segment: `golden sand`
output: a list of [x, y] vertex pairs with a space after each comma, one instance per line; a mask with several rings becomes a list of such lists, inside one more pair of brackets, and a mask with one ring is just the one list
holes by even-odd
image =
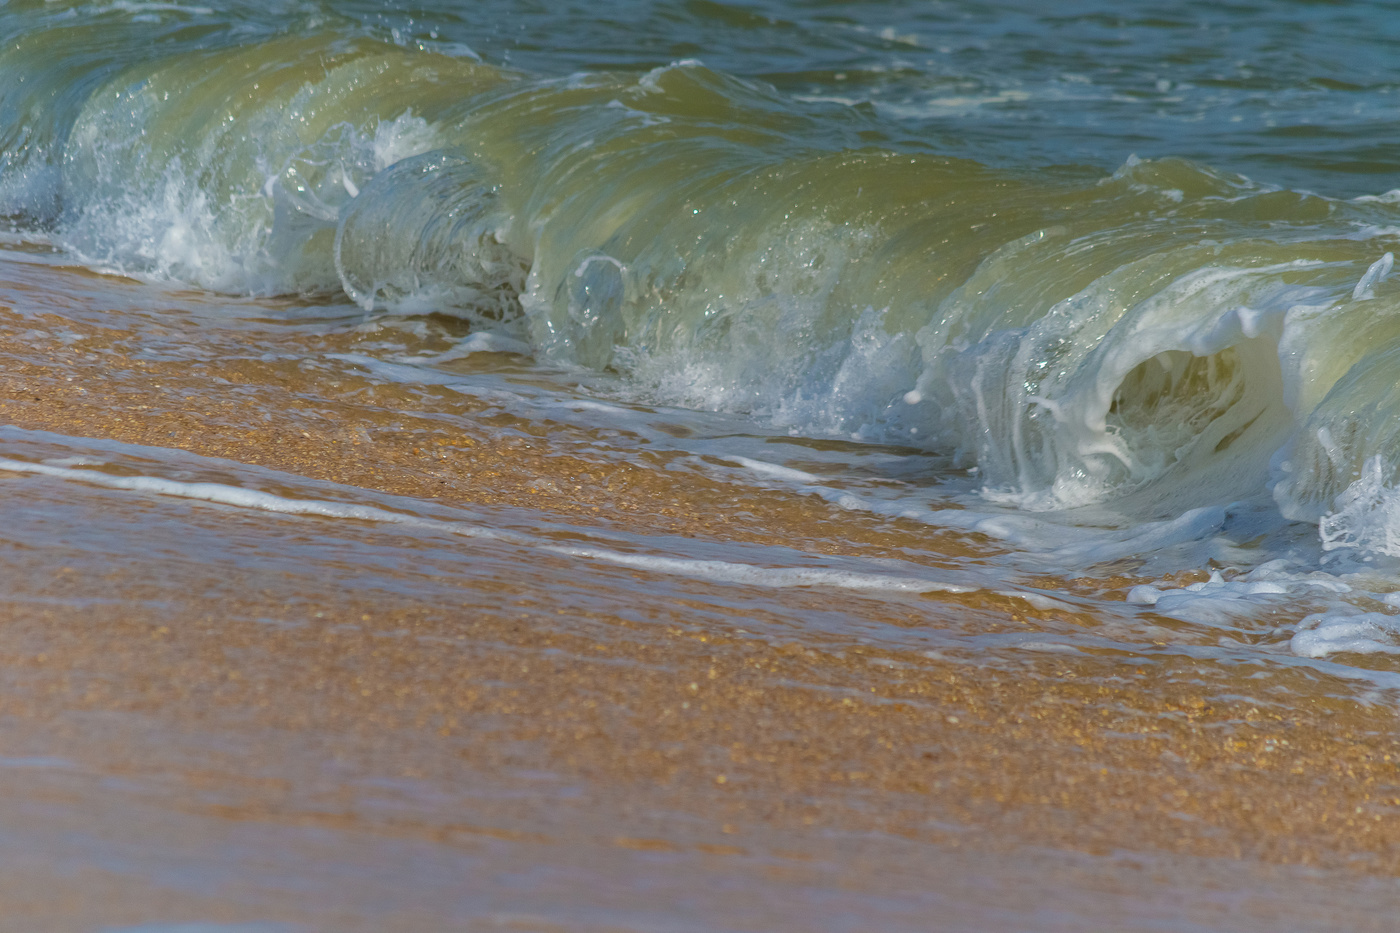
[[[708, 860], [764, 851], [798, 878], [840, 838], [870, 834], [951, 851], [1003, 852], [1030, 845], [1089, 853], [1172, 853], [1394, 878], [1400, 867], [1400, 716], [1321, 674], [1223, 665], [1166, 653], [1150, 659], [1111, 652], [1044, 654], [1003, 670], [949, 653], [879, 649], [812, 631], [786, 642], [753, 634], [753, 619], [709, 607], [702, 626], [666, 607], [620, 615], [550, 601], [548, 565], [526, 580], [470, 587], [455, 610], [388, 595], [366, 602], [326, 586], [313, 594], [251, 574], [244, 580], [93, 578], [33, 556], [30, 577], [47, 596], [105, 596], [82, 621], [29, 599], [0, 600], [0, 713], [7, 725], [7, 755], [45, 755], [79, 763], [83, 772], [165, 789], [158, 805], [139, 792], [4, 773], [1, 813], [53, 800], [121, 830], [113, 804], [238, 824], [336, 827], [468, 847], [486, 839], [564, 845], [581, 838], [627, 851], [683, 853]], [[519, 505], [557, 516], [655, 533], [762, 542], [801, 540], [807, 549], [890, 555], [929, 530], [845, 514], [816, 499], [768, 493], [761, 500], [722, 483], [594, 458], [567, 437], [521, 437], [509, 447], [471, 429], [472, 400], [446, 391], [376, 386], [355, 372], [248, 359], [198, 363], [141, 359], [142, 333], [0, 312], [0, 421], [26, 428], [187, 450], [365, 488], [465, 505]], [[917, 615], [867, 598], [792, 591], [792, 606], [843, 610], [877, 624], [1034, 632], [1046, 623], [1094, 625], [1094, 620], [986, 594], [932, 596]], [[522, 773], [543, 775], [538, 793], [439, 799], [401, 818], [365, 809], [362, 779], [399, 777], [437, 787], [514, 788]], [[296, 347], [352, 349], [355, 338], [287, 334]], [[213, 917], [227, 899], [165, 894]], [[1139, 581], [1064, 583], [1111, 592]], [[963, 546], [951, 534], [937, 545], [954, 563]], [[117, 883], [94, 876], [78, 887], [95, 893]], [[72, 885], [36, 866], [43, 885]]]

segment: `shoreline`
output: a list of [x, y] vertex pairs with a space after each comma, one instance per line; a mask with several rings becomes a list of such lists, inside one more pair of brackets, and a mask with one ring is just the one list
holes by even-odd
[[[867, 839], [874, 848], [912, 846], [939, 859], [1016, 859], [1037, 848], [1085, 853], [1122, 864], [1127, 852], [1168, 859], [1239, 860], [1245, 873], [1292, 865], [1358, 879], [1400, 876], [1400, 714], [1311, 671], [1201, 663], [1184, 655], [1044, 654], [1004, 669], [974, 659], [862, 645], [854, 635], [804, 631], [780, 642], [692, 582], [686, 598], [705, 612], [677, 618], [673, 607], [607, 607], [607, 579], [572, 581], [569, 566], [521, 566], [519, 580], [462, 582], [460, 603], [387, 596], [369, 602], [310, 579], [184, 567], [155, 580], [126, 564], [55, 573], [56, 554], [11, 552], [11, 592], [0, 604], [0, 707], [12, 729], [7, 757], [72, 761], [81, 774], [119, 777], [137, 791], [65, 791], [66, 776], [37, 767], [10, 778], [14, 812], [50, 799], [145, 799], [162, 787], [156, 809], [272, 836], [282, 829], [313, 826], [387, 839], [496, 839], [510, 849], [560, 837], [554, 857], [591, 848], [777, 863], [801, 876], [809, 863], [856, 866], [831, 840]], [[188, 450], [353, 486], [616, 526], [635, 532], [776, 543], [835, 514], [827, 503], [770, 493], [766, 509], [725, 510], [733, 490], [630, 465], [605, 469], [546, 437], [503, 452], [459, 426], [446, 444], [431, 405], [444, 396], [368, 401], [352, 371], [299, 374], [254, 360], [201, 366], [138, 359], [143, 333], [0, 312], [0, 422], [37, 430]], [[873, 624], [1034, 633], [1040, 613], [995, 594], [929, 595], [917, 616], [872, 597], [792, 590], [783, 597], [796, 613], [839, 609]], [[833, 553], [898, 554], [901, 541], [926, 529], [842, 516], [854, 540], [828, 542]], [[400, 819], [385, 816], [363, 788], [376, 781], [406, 781]], [[106, 600], [78, 625], [33, 599]], [[450, 799], [463, 772], [487, 790], [479, 799]], [[598, 591], [597, 604], [569, 606], [564, 582]], [[540, 775], [541, 794], [510, 798], [524, 775]], [[853, 866], [853, 890], [880, 887]], [[116, 834], [142, 829], [106, 812]]]

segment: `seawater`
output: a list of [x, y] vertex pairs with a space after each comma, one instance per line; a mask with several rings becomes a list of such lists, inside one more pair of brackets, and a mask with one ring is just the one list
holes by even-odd
[[[1391, 688], [1394, 675], [1357, 656], [1400, 653], [1400, 285], [1391, 273], [1400, 232], [1394, 47], [1400, 12], [1393, 4], [1311, 5], [938, 3], [619, 3], [606, 6], [306, 3], [221, 5], [10, 1], [0, 9], [0, 211], [9, 229], [7, 265], [80, 265], [175, 294], [192, 288], [232, 309], [201, 320], [206, 331], [249, 327], [246, 302], [295, 298], [336, 327], [383, 327], [374, 347], [334, 358], [384, 384], [450, 387], [542, 430], [594, 432], [619, 460], [666, 452], [672, 465], [753, 489], [820, 496], [848, 511], [962, 535], [976, 559], [872, 563], [813, 557], [811, 546], [715, 554], [713, 545], [579, 546], [575, 557], [730, 583], [907, 592], [992, 591], [1033, 605], [1087, 608], [1104, 626], [1058, 633], [1055, 645], [1169, 649], [1319, 667]], [[285, 512], [313, 508], [151, 477], [110, 487]], [[1128, 574], [1135, 585], [1099, 599], [1066, 596], [1067, 580]], [[82, 482], [83, 467], [17, 458], [4, 468]], [[314, 514], [379, 521], [348, 506]], [[424, 350], [426, 332], [452, 339]]]

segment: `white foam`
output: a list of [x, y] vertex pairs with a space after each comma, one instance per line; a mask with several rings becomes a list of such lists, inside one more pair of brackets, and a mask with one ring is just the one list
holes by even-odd
[[1228, 627], [1238, 621], [1257, 618], [1267, 606], [1278, 601], [1273, 597], [1289, 597], [1296, 589], [1306, 585], [1300, 582], [1287, 582], [1276, 579], [1251, 579], [1225, 580], [1217, 570], [1207, 580], [1179, 588], [1162, 588], [1152, 585], [1142, 585], [1131, 588], [1127, 596], [1127, 602], [1140, 605], [1153, 606], [1159, 614], [1214, 627]]
[[415, 115], [410, 108], [392, 120], [379, 122], [375, 127], [371, 146], [374, 172], [381, 171], [405, 159], [423, 154], [441, 147], [442, 141], [435, 127], [425, 119]]
[[1372, 612], [1350, 614], [1335, 612], [1310, 615], [1303, 619], [1301, 624], [1303, 628], [1291, 639], [1290, 648], [1295, 655], [1308, 658], [1323, 658], [1336, 653], [1389, 654], [1400, 654], [1400, 615]]
[[818, 476], [802, 471], [764, 461], [739, 456], [726, 456], [724, 459], [737, 464], [762, 477], [802, 483], [815, 483], [820, 481]]
[[[109, 95], [96, 95], [75, 124], [69, 147], [78, 154], [65, 162], [62, 179], [66, 201], [57, 239], [94, 267], [134, 277], [185, 283], [234, 294], [277, 294], [331, 290], [339, 286], [332, 256], [317, 245], [319, 232], [336, 227], [344, 204], [356, 199], [368, 180], [391, 164], [441, 145], [433, 127], [408, 109], [393, 119], [372, 121], [363, 126], [336, 123], [314, 138], [304, 139], [298, 116], [313, 108], [317, 85], [309, 85], [291, 99], [244, 117], [253, 130], [236, 147], [220, 136], [224, 128], [199, 125], [184, 154], [161, 161], [149, 157], [148, 126], [159, 125], [166, 103], [140, 85], [120, 90], [114, 106]], [[330, 86], [347, 79], [356, 66], [348, 66], [324, 79]], [[218, 192], [220, 180], [248, 187], [230, 197]], [[209, 178], [208, 158], [228, 178]], [[230, 148], [238, 157], [210, 155], [216, 147]], [[181, 9], [156, 3], [150, 9]]]
[[1045, 653], [1074, 654], [1080, 654], [1080, 649], [1074, 645], [1058, 642], [1030, 639], [1016, 642], [1016, 647], [1022, 650]]
[[[961, 116], [970, 115], [981, 109], [1015, 103], [1019, 104], [1031, 101], [1036, 96], [1030, 91], [1019, 88], [992, 89], [983, 94], [935, 96], [911, 101], [886, 101], [877, 99], [870, 101], [877, 110], [903, 120], [920, 120], [938, 117]], [[810, 97], [809, 100], [838, 99]]]
[[474, 331], [454, 345], [451, 349], [438, 354], [419, 356], [409, 356], [398, 358], [396, 362], [411, 365], [437, 365], [468, 357], [478, 353], [502, 353], [529, 356], [533, 353], [528, 343], [506, 335], [490, 331]]
[[704, 68], [703, 62], [696, 59], [683, 59], [667, 65], [654, 68], [641, 76], [637, 82], [637, 88], [646, 93], [653, 93], [658, 94], [665, 93], [660, 81], [673, 72], [691, 69]]
[[873, 231], [843, 230], [840, 241], [820, 230], [801, 230], [754, 263], [755, 274], [770, 275], [781, 281], [819, 278], [803, 285], [817, 296], [796, 293], [765, 297], [751, 306], [727, 309], [725, 339], [717, 347], [701, 333], [676, 341], [665, 349], [624, 354], [630, 373], [659, 401], [707, 411], [741, 412], [800, 434], [838, 436], [857, 440], [922, 444], [934, 424], [934, 410], [905, 401], [922, 368], [914, 335], [890, 331], [885, 325], [888, 309], [866, 307], [848, 327], [828, 335], [825, 344], [811, 339], [795, 346], [792, 335], [811, 333], [825, 292], [836, 287], [846, 255], [864, 249]]
[[1358, 478], [1347, 486], [1334, 500], [1333, 509], [1319, 520], [1319, 534], [1323, 550], [1353, 549], [1363, 553], [1395, 557], [1400, 556], [1400, 489], [1384, 481], [1385, 463], [1378, 454], [1367, 460]]
[[1044, 610], [1074, 611], [1078, 608], [1065, 601], [1051, 597], [1042, 593], [1025, 591], [1007, 590], [1003, 589], [994, 591], [996, 595], [1023, 600], [1035, 609]]
[[[1208, 580], [1181, 587], [1158, 584], [1139, 585], [1128, 592], [1128, 603], [1152, 607], [1155, 613], [1218, 631], [1223, 639], [1232, 632], [1269, 654], [1285, 646], [1291, 655], [1315, 660], [1339, 653], [1400, 653], [1400, 613], [1375, 611], [1377, 603], [1400, 610], [1400, 581], [1393, 571], [1353, 560], [1331, 571], [1316, 570], [1320, 545], [1309, 551], [1295, 547], [1295, 557], [1270, 560], [1245, 573], [1224, 574], [1214, 571]], [[1393, 676], [1367, 671], [1344, 676], [1355, 676], [1392, 686], [1400, 682]], [[1328, 668], [1329, 673], [1344, 673], [1345, 668]], [[1259, 635], [1271, 636], [1260, 643]]]
[[1213, 571], [1207, 581], [1190, 584], [1183, 588], [1163, 590], [1153, 585], [1140, 585], [1132, 588], [1127, 595], [1127, 603], [1168, 607], [1175, 601], [1180, 602], [1196, 595], [1211, 598], [1237, 600], [1259, 595], [1284, 595], [1290, 593], [1290, 587], [1281, 581], [1270, 579], [1226, 581], [1219, 571]]
[[[217, 483], [176, 481], [148, 475], [118, 475], [94, 469], [81, 469], [0, 457], [0, 470], [82, 482], [113, 489], [175, 497], [279, 514], [365, 521], [517, 544], [542, 552], [659, 573], [733, 584], [771, 588], [820, 587], [876, 593], [965, 593], [977, 591], [980, 586], [930, 578], [813, 567], [767, 567], [721, 560], [704, 560], [620, 552], [608, 548], [556, 545], [530, 535], [491, 529], [465, 522], [424, 518], [372, 506], [317, 500], [287, 498], [270, 493]], [[1036, 596], [1006, 589], [1002, 594], [1034, 601]]]
[[1386, 278], [1392, 269], [1394, 262], [1393, 252], [1386, 252], [1382, 257], [1374, 262], [1363, 275], [1354, 288], [1352, 294], [1353, 300], [1367, 300], [1375, 298], [1374, 287]]
[[542, 550], [565, 555], [592, 559], [637, 569], [735, 584], [779, 588], [814, 586], [873, 592], [929, 593], [934, 592], [961, 593], [976, 592], [979, 587], [934, 580], [819, 568], [773, 568], [715, 560], [680, 559], [627, 553], [595, 548], [547, 546]]
[[292, 499], [256, 490], [210, 482], [191, 483], [144, 475], [117, 475], [94, 469], [76, 469], [51, 463], [40, 463], [0, 458], [0, 470], [72, 480], [114, 489], [155, 494], [281, 514], [314, 516], [396, 524], [445, 530], [455, 534], [473, 537], [504, 538], [505, 534], [465, 523], [425, 519], [372, 506], [303, 499]]

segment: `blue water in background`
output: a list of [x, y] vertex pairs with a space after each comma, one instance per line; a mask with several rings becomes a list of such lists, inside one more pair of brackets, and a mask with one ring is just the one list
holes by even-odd
[[680, 59], [699, 58], [710, 68], [769, 82], [787, 95], [849, 103], [869, 114], [868, 141], [879, 146], [938, 152], [996, 165], [1090, 167], [1096, 173], [1115, 168], [1131, 153], [1143, 158], [1182, 157], [1248, 176], [1259, 182], [1341, 197], [1379, 193], [1400, 185], [1400, 120], [1396, 120], [1400, 75], [1394, 50], [1400, 37], [1400, 4], [1392, 2], [1170, 2], [1154, 3], [877, 0], [873, 2], [623, 2], [605, 3], [436, 3], [385, 10], [385, 4], [333, 4], [337, 11], [361, 21], [368, 30], [410, 41], [465, 43], [487, 60], [545, 74], [604, 69], [648, 69]]

